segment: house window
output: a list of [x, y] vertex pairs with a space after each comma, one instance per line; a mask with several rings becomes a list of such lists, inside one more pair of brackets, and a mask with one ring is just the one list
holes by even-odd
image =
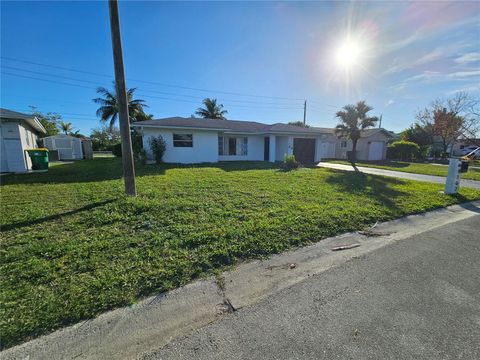
[[241, 144], [240, 155], [245, 156], [247, 155], [248, 145], [248, 138], [246, 137], [240, 138], [241, 140]]
[[218, 137], [218, 152], [220, 156], [223, 156], [225, 152], [224, 151], [224, 137]]
[[246, 156], [248, 152], [248, 137], [218, 137], [218, 150], [220, 156], [226, 155], [231, 156]]
[[228, 138], [228, 155], [237, 155], [236, 146], [237, 143], [236, 138]]
[[193, 135], [191, 134], [173, 134], [173, 146], [176, 147], [193, 147]]
[[341, 148], [346, 148], [347, 146], [347, 141], [342, 141], [341, 144]]

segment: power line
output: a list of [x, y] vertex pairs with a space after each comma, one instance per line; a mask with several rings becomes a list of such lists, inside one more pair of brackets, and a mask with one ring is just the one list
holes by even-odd
[[1, 74], [6, 75], [13, 76], [30, 79], [48, 82], [58, 84], [72, 86], [76, 87], [80, 87], [88, 89], [96, 89], [91, 87], [81, 85], [79, 84], [73, 84], [62, 82], [51, 80], [38, 78], [24, 75], [10, 73], [2, 71]]
[[[5, 75], [13, 76], [35, 80], [64, 85], [84, 88], [89, 89], [96, 89], [94, 88], [78, 84], [74, 84], [70, 83], [57, 81], [49, 79], [45, 79], [24, 75], [10, 73], [2, 71], [1, 73]], [[293, 109], [301, 109], [296, 107], [284, 107], [262, 106], [256, 106], [231, 104], [227, 107], [233, 107], [259, 109], [263, 108], [270, 109], [278, 109], [282, 110]], [[169, 98], [165, 97], [161, 97], [142, 94], [146, 92], [145, 90], [139, 90], [139, 94], [140, 92], [143, 98], [144, 97], [164, 100], [171, 101], [180, 102], [184, 102], [198, 104], [198, 102], [189, 100]]]
[[[33, 74], [95, 85], [97, 87], [93, 88], [76, 84], [48, 79], [2, 71], [2, 74], [63, 85], [80, 87], [94, 90], [98, 87], [99, 83], [95, 81], [80, 79], [54, 74], [10, 66], [2, 64], [2, 68], [17, 71]], [[257, 104], [260, 106], [229, 104], [228, 107], [249, 108], [255, 109], [268, 108], [272, 108], [280, 110], [301, 110], [300, 104], [272, 102], [267, 103], [243, 99], [242, 100], [232, 99], [220, 99], [224, 102], [228, 103], [230, 102], [242, 104]], [[174, 85], [136, 79], [128, 79], [135, 82], [179, 88], [197, 91], [205, 91], [253, 97], [277, 99], [282, 99], [290, 101], [298, 101], [302, 99], [258, 95], [211, 90]], [[107, 78], [112, 78], [109, 75], [52, 65], [23, 60], [1, 56], [0, 58], [23, 63], [85, 74]], [[149, 94], [151, 93], [177, 97], [186, 98], [203, 99], [202, 96], [172, 93], [150, 89], [138, 89], [143, 94]], [[141, 95], [143, 96], [161, 100], [199, 104], [195, 101], [190, 101], [168, 97], [164, 97]], [[336, 109], [339, 107], [324, 103], [317, 100], [308, 99], [310, 103], [318, 104]], [[320, 109], [310, 105], [309, 109], [317, 112], [328, 111], [324, 109]], [[265, 106], [266, 105], [275, 105], [275, 107]]]
[[[304, 101], [304, 99], [298, 98], [283, 97], [260, 95], [232, 92], [199, 88], [176, 85], [152, 81], [143, 80], [131, 78], [127, 78], [127, 80], [146, 84], [176, 88], [188, 90], [213, 93], [234, 95], [239, 96], [252, 97], [272, 99], [292, 101]], [[99, 73], [81, 70], [59, 66], [18, 59], [4, 56], [0, 56], [0, 58], [11, 61], [40, 66], [56, 69], [102, 77], [112, 79], [112, 75], [101, 74]], [[306, 99], [310, 102], [312, 102], [322, 106], [332, 107], [338, 110], [338, 106], [327, 104], [321, 101], [314, 99]], [[164, 95], [170, 95], [188, 97], [196, 97], [193, 95], [175, 94], [162, 92]], [[251, 102], [247, 100], [234, 100], [230, 99], [227, 101], [236, 102]], [[72, 79], [76, 81], [87, 82], [86, 80]], [[200, 95], [195, 98], [199, 98], [204, 99]], [[33, 72], [30, 70], [21, 70], [24, 71]], [[6, 68], [8, 68], [8, 66], [1, 65]], [[57, 76], [51, 74], [48, 76]], [[295, 104], [287, 104], [291, 106]], [[273, 105], [276, 103], [269, 103]], [[154, 92], [154, 90], [148, 90]], [[287, 105], [286, 103], [281, 105]]]
[[[17, 98], [34, 99], [42, 101], [55, 101], [58, 103], [59, 98], [47, 98], [32, 96], [27, 96], [10, 93], [6, 93], [2, 94], [2, 97], [12, 97]], [[62, 105], [63, 107], [63, 103], [69, 103], [83, 105], [92, 105], [90, 104], [91, 103], [66, 100], [61, 100]]]
[[[93, 84], [97, 86], [100, 84], [98, 82], [75, 78], [63, 76], [55, 74], [48, 73], [35, 71], [14, 67], [2, 65], [1, 67], [5, 69], [13, 70], [17, 71], [21, 71], [34, 74], [59, 78], [69, 80], [81, 82]], [[166, 95], [183, 97], [200, 99], [204, 99], [204, 97], [200, 96], [173, 93], [158, 91], [150, 89], [141, 89], [141, 91], [149, 93], [149, 92]], [[279, 105], [285, 105], [283, 106], [292, 105], [296, 104], [280, 103], [275, 103], [267, 102], [269, 103], [246, 100], [222, 99], [222, 101], [229, 102], [251, 103], [254, 104]]]
[[[127, 78], [127, 80], [148, 84], [163, 86], [168, 87], [184, 89], [188, 90], [205, 92], [214, 93], [251, 97], [266, 98], [284, 100], [288, 100], [303, 101], [303, 99], [297, 98], [283, 97], [260, 95], [232, 92], [200, 88], [190, 87], [163, 83], [151, 81], [147, 81], [138, 79], [131, 78]], [[63, 70], [68, 71], [75, 72], [97, 76], [112, 78], [112, 76], [110, 75], [101, 74], [92, 72], [69, 68], [53, 65], [23, 60], [7, 57], [1, 56], [0, 58], [7, 60], [29, 64]]]
[[[98, 82], [91, 81], [87, 80], [79, 79], [69, 77], [47, 73], [28, 70], [14, 67], [6, 66], [1, 66], [4, 68], [13, 70], [18, 71], [22, 71], [35, 74], [45, 76], [49, 76], [69, 80], [87, 83], [93, 84], [99, 86]], [[171, 96], [175, 96], [191, 98], [203, 99], [203, 97], [199, 96], [179, 94], [157, 91], [149, 89], [139, 89], [140, 92], [145, 93], [155, 93], [167, 95]], [[277, 103], [268, 103], [246, 100], [222, 99], [222, 101], [227, 102], [252, 103], [252, 104], [269, 105], [292, 106], [295, 104]], [[39, 80], [47, 81], [51, 79], [44, 79], [33, 77], [28, 77], [27, 75], [4, 72], [2, 73], [13, 76], [17, 76]], [[175, 100], [170, 98], [161, 98], [167, 100]], [[298, 109], [292, 107], [288, 107], [291, 109]], [[235, 106], [240, 107], [242, 106], [236, 105], [232, 105]], [[76, 84], [68, 84], [71, 85], [78, 85]], [[62, 83], [66, 85], [68, 83]]]

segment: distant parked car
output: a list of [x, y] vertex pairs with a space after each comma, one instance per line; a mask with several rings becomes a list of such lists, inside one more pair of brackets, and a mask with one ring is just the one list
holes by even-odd
[[467, 146], [462, 149], [462, 155], [464, 156], [471, 153], [473, 151], [477, 150], [478, 146], [472, 145], [471, 146]]
[[468, 152], [464, 155], [463, 155], [462, 159], [467, 160], [476, 160], [480, 159], [480, 147], [474, 147], [474, 149], [473, 150]]

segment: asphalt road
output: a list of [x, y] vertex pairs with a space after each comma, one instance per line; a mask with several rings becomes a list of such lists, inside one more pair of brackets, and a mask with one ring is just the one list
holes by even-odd
[[398, 359], [480, 359], [480, 225], [478, 215], [391, 244], [348, 261], [343, 264], [287, 288], [254, 305], [245, 307], [183, 338], [178, 339], [147, 355], [143, 359]]
[[[364, 167], [356, 167], [359, 172], [370, 174], [386, 176], [419, 181], [429, 182], [436, 183], [445, 184], [446, 180], [446, 177], [429, 175], [410, 173], [383, 169]], [[321, 162], [316, 166], [329, 168], [338, 170], [351, 171], [356, 171], [351, 165], [340, 164], [325, 162]], [[480, 189], [480, 181], [471, 180], [467, 179], [460, 179], [460, 186], [472, 188], [476, 189]]]

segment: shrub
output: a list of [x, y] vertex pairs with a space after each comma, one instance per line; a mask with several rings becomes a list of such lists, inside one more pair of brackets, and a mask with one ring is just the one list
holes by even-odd
[[141, 149], [134, 152], [134, 160], [144, 165], [146, 164], [147, 159], [147, 155], [145, 150], [143, 149]]
[[135, 156], [142, 152], [143, 148], [143, 141], [142, 136], [136, 129], [132, 129], [131, 132], [132, 152], [133, 150], [134, 156]]
[[289, 170], [297, 169], [300, 165], [296, 160], [294, 155], [293, 154], [291, 155], [285, 154], [284, 159], [284, 164], [286, 169]]
[[134, 160], [143, 164], [145, 164], [147, 159], [146, 152], [143, 147], [143, 139], [141, 133], [136, 130], [137, 129], [132, 129], [131, 132], [132, 149]]
[[162, 162], [162, 159], [166, 149], [166, 144], [162, 136], [160, 135], [156, 137], [151, 137], [149, 140], [150, 147], [154, 156], [155, 160], [157, 164]]
[[121, 143], [119, 143], [114, 145], [113, 144], [112, 151], [113, 155], [117, 157], [121, 157], [122, 155], [122, 150]]
[[420, 156], [420, 149], [419, 145], [413, 142], [407, 141], [396, 141], [387, 147], [387, 158], [391, 159], [404, 160], [411, 160]]

